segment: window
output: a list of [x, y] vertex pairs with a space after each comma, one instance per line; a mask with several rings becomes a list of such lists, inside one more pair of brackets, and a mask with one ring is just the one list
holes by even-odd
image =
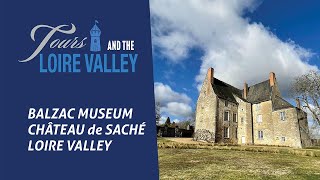
[[261, 104], [257, 104], [256, 106], [256, 110], [260, 110], [261, 108]]
[[224, 127], [224, 138], [229, 138], [229, 128], [228, 127]]
[[224, 121], [229, 121], [230, 119], [230, 118], [229, 115], [230, 117], [229, 113], [230, 115], [229, 111], [225, 111], [224, 114]]
[[281, 137], [281, 142], [285, 142], [286, 141], [286, 137]]
[[243, 125], [244, 121], [244, 118], [242, 116], [241, 118], [241, 122]]
[[258, 131], [258, 139], [262, 140], [263, 138], [263, 131]]
[[237, 122], [237, 114], [235, 112], [233, 115], [233, 121], [236, 122]]
[[229, 101], [225, 100], [225, 106], [228, 107], [228, 102]]
[[280, 112], [280, 120], [285, 121], [285, 112]]
[[257, 123], [262, 123], [262, 115], [258, 115], [257, 118]]
[[235, 132], [235, 136], [237, 140], [238, 137], [238, 131], [236, 127]]

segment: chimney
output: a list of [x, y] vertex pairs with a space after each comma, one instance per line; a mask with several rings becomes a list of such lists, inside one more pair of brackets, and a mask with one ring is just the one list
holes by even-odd
[[207, 75], [208, 84], [207, 88], [207, 92], [211, 91], [210, 90], [210, 88], [212, 88], [214, 76], [213, 74], [214, 72], [213, 68], [210, 67], [208, 70]]
[[207, 78], [211, 85], [213, 84], [214, 74], [214, 70], [211, 66], [208, 70], [207, 74]]
[[275, 84], [276, 79], [275, 74], [274, 72], [270, 72], [269, 77], [270, 86], [273, 87]]
[[248, 91], [248, 85], [245, 81], [244, 85], [243, 94], [243, 98], [246, 99], [247, 99]]
[[301, 109], [301, 107], [300, 100], [297, 98], [295, 99], [297, 108]]

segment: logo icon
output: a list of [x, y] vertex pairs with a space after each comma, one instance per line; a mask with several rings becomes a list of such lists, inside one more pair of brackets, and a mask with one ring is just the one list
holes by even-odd
[[91, 52], [97, 52], [101, 51], [100, 39], [101, 31], [97, 25], [99, 23], [96, 19], [94, 25], [90, 31], [91, 40], [90, 49]]

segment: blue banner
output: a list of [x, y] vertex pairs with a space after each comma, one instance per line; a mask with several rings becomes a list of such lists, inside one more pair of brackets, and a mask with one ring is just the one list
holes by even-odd
[[33, 1], [7, 1], [1, 3], [1, 37], [1, 139], [1, 179], [151, 179], [159, 179], [158, 169], [153, 81], [153, 74], [150, 26], [149, 2], [124, 0], [116, 1], [66, 1], [58, 0], [53, 2]]

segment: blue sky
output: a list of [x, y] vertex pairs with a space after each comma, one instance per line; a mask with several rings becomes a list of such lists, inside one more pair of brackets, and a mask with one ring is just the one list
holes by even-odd
[[[249, 13], [248, 16], [252, 21], [256, 21], [260, 22], [266, 26], [269, 27], [272, 32], [277, 35], [280, 39], [284, 40], [291, 39], [303, 47], [310, 49], [319, 55], [320, 49], [320, 13], [319, 9], [320, 5], [320, 1], [313, 0], [307, 2], [299, 0], [292, 1], [288, 0], [277, 1], [275, 0], [270, 0], [268, 1], [264, 1], [253, 13]], [[319, 58], [317, 57], [313, 59], [312, 63], [320, 65]]]
[[[156, 100], [162, 102], [162, 116], [181, 121], [187, 119], [190, 114], [190, 109], [194, 110], [205, 71], [210, 66], [214, 67], [216, 77], [240, 88], [242, 83], [246, 81], [251, 85], [267, 79], [270, 71], [274, 71], [280, 84], [283, 95], [287, 94], [289, 83], [294, 77], [312, 69], [318, 70], [320, 66], [319, 56], [320, 50], [320, 18], [320, 1], [278, 1], [274, 0], [264, 1], [247, 0], [242, 2], [210, 1], [166, 1], [152, 0], [150, 3], [151, 13], [154, 71], [154, 75], [156, 94]], [[170, 102], [180, 103], [181, 108], [174, 111], [168, 110]], [[160, 98], [157, 94], [164, 94]], [[171, 97], [165, 97], [166, 93]]]

